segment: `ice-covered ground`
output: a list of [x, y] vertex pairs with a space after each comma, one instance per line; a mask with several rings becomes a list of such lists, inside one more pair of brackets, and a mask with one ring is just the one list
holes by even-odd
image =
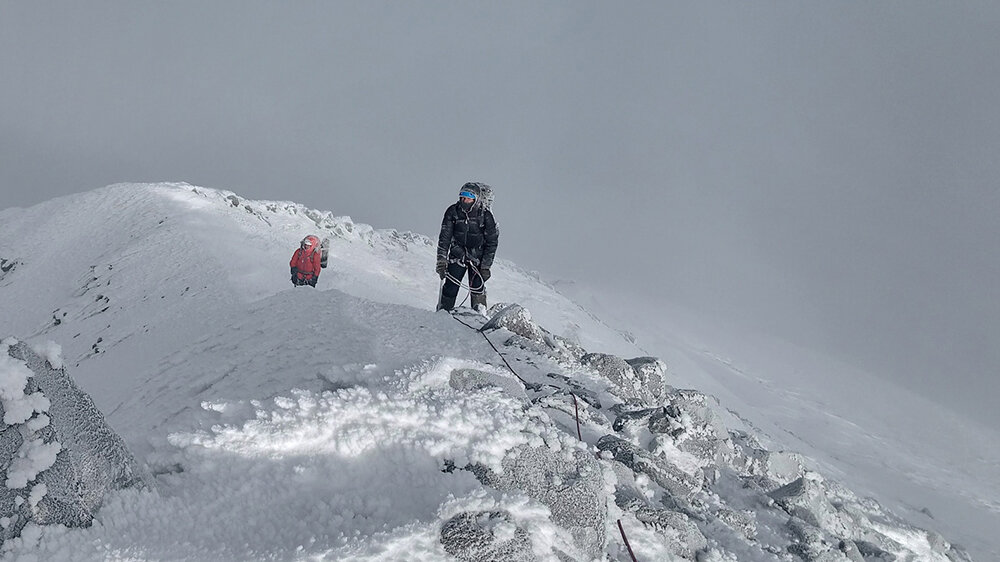
[[[510, 392], [456, 390], [451, 379], [456, 372], [480, 372], [517, 385], [482, 335], [433, 310], [439, 282], [432, 270], [434, 243], [423, 236], [373, 229], [292, 203], [247, 201], [233, 194], [179, 184], [118, 185], [0, 214], [0, 337], [17, 336], [40, 345], [52, 340], [63, 348], [58, 357], [154, 476], [155, 489], [113, 493], [90, 529], [32, 528], [4, 546], [6, 556], [19, 560], [431, 560], [450, 559], [440, 540], [442, 522], [464, 512], [506, 511], [517, 525], [498, 524], [496, 533], [514, 535], [517, 528], [533, 528], [531, 549], [538, 559], [552, 558], [552, 545], [581, 559], [594, 555], [623, 560], [628, 556], [609, 522], [607, 553], [574, 552], [574, 537], [555, 523], [547, 507], [523, 494], [483, 486], [470, 471], [448, 471], [443, 462], [500, 468], [504, 454], [520, 445], [542, 443], [568, 451], [595, 445], [601, 425], [584, 426], [584, 444], [578, 443], [570, 418], [556, 411], [529, 407]], [[818, 468], [897, 509], [907, 501], [914, 507], [903, 516], [967, 545], [978, 560], [997, 558], [997, 542], [984, 528], [998, 512], [994, 450], [982, 449], [989, 433], [962, 433], [954, 421], [924, 445], [923, 432], [886, 423], [863, 430], [840, 410], [822, 404], [838, 395], [785, 374], [746, 370], [703, 345], [675, 339], [656, 345], [670, 365], [671, 385], [691, 387], [714, 394], [765, 433], [777, 448], [792, 447], [814, 459]], [[644, 355], [629, 339], [516, 265], [499, 259], [490, 284], [490, 301], [517, 302], [529, 309], [536, 323], [591, 351], [634, 357]], [[331, 267], [321, 275], [317, 289], [290, 287], [287, 262], [299, 239], [310, 232], [332, 237]], [[660, 538], [633, 524], [630, 538], [639, 560], [670, 559]], [[526, 371], [542, 377], [568, 368], [546, 356], [525, 352], [518, 356]], [[710, 537], [716, 558], [751, 552], [763, 559], [780, 559], [764, 550], [747, 550], [722, 534]], [[930, 549], [926, 534], [898, 538], [912, 553]], [[966, 526], [954, 523], [978, 512], [985, 518]], [[635, 523], [611, 504], [610, 517]], [[982, 464], [969, 469], [967, 462], [977, 454]], [[874, 410], [891, 419], [892, 407]]]

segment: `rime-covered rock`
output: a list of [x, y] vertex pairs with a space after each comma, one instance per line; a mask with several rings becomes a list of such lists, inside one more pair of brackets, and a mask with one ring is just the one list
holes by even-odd
[[666, 440], [679, 450], [692, 455], [697, 458], [702, 466], [709, 467], [731, 461], [736, 453], [730, 438], [729, 430], [709, 402], [712, 398], [696, 391], [672, 389], [663, 396], [664, 405], [660, 407], [635, 410], [625, 410], [620, 412], [613, 425], [616, 431], [634, 436], [640, 428], [647, 430], [659, 440]]
[[839, 548], [841, 541], [835, 540], [823, 529], [793, 516], [789, 521], [788, 526], [792, 533], [793, 540], [787, 550], [791, 553], [808, 562], [850, 562], [848, 555]]
[[757, 524], [752, 512], [724, 508], [718, 510], [714, 515], [719, 520], [726, 524], [744, 538], [751, 541], [755, 539], [757, 535]]
[[738, 473], [746, 485], [764, 492], [771, 492], [801, 477], [806, 473], [805, 463], [800, 454], [782, 451], [771, 451], [764, 449], [755, 437], [740, 431], [730, 431], [730, 437], [735, 452], [727, 464]]
[[653, 432], [660, 426], [672, 427], [679, 426], [681, 431], [675, 431], [673, 437], [678, 449], [693, 455], [702, 461], [706, 466], [718, 464], [732, 458], [734, 452], [730, 439], [729, 431], [722, 419], [710, 403], [714, 398], [696, 391], [676, 389], [667, 394], [666, 399], [669, 405], [662, 410], [662, 419], [650, 419], [650, 428]]
[[499, 303], [490, 308], [489, 312], [490, 318], [483, 325], [481, 330], [485, 332], [502, 328], [513, 334], [503, 345], [517, 347], [562, 360], [569, 360], [576, 361], [585, 354], [584, 350], [574, 343], [562, 337], [551, 333], [533, 321], [529, 310], [520, 305]]
[[634, 370], [652, 395], [653, 400], [658, 402], [662, 399], [666, 386], [666, 376], [667, 366], [663, 361], [655, 357], [641, 357], [625, 360]]
[[502, 328], [529, 340], [541, 343], [545, 341], [545, 332], [532, 319], [529, 310], [517, 304], [499, 304], [490, 309], [491, 317], [481, 329], [485, 331]]
[[570, 377], [554, 373], [548, 373], [548, 377], [557, 380], [569, 389], [560, 391], [556, 394], [571, 394], [590, 405], [590, 406], [599, 410], [603, 407], [598, 394], [582, 385]]
[[0, 542], [18, 536], [27, 523], [64, 525], [69, 527], [88, 526], [107, 492], [123, 488], [145, 485], [140, 468], [121, 440], [107, 424], [89, 396], [80, 390], [62, 368], [57, 348], [34, 350], [26, 344], [10, 338], [0, 344], [0, 456]]
[[523, 384], [511, 376], [504, 376], [475, 369], [465, 368], [452, 371], [449, 382], [450, 386], [456, 390], [471, 391], [491, 387], [500, 389], [507, 395], [527, 401], [528, 397], [525, 392]]
[[599, 375], [611, 383], [610, 392], [626, 403], [649, 406], [656, 405], [663, 389], [655, 390], [652, 381], [646, 380], [626, 361], [618, 356], [600, 353], [588, 353], [581, 358], [582, 364], [593, 369]]
[[888, 552], [879, 546], [871, 542], [859, 540], [853, 542], [858, 551], [866, 562], [895, 562], [897, 559], [896, 555]]
[[800, 519], [813, 526], [827, 530], [838, 536], [844, 537], [851, 531], [850, 524], [841, 513], [830, 501], [821, 480], [813, 474], [808, 474], [770, 493], [770, 497], [789, 514]]
[[566, 449], [557, 451], [544, 447], [532, 447], [525, 445], [509, 450], [502, 461], [503, 472], [499, 473], [481, 465], [475, 465], [468, 467], [482, 483], [502, 491], [519, 491], [550, 508], [552, 521], [572, 534], [576, 544], [582, 552], [601, 552], [606, 545], [605, 520], [607, 516], [607, 494], [605, 490], [602, 470], [596, 459], [583, 449]]
[[688, 472], [663, 458], [657, 457], [632, 443], [611, 434], [601, 437], [597, 444], [598, 449], [610, 453], [613, 458], [624, 465], [636, 474], [644, 474], [668, 493], [678, 505], [684, 505], [695, 492], [701, 489], [704, 482], [702, 472]]
[[676, 556], [686, 559], [694, 560], [699, 552], [708, 548], [708, 541], [695, 522], [687, 515], [683, 513], [649, 505], [646, 500], [640, 497], [631, 490], [620, 487], [615, 492], [615, 503], [625, 512], [630, 513], [641, 523], [646, 527], [655, 531], [660, 535], [669, 540], [667, 544], [671, 553]]
[[488, 512], [464, 512], [453, 517], [443, 524], [440, 533], [440, 540], [445, 550], [459, 560], [473, 562], [532, 562], [537, 558], [532, 551], [530, 537], [527, 531], [513, 523], [509, 513], [498, 511]]

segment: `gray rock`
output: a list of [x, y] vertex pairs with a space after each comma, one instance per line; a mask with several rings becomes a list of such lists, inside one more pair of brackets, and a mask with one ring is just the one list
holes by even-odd
[[[88, 526], [107, 493], [113, 490], [146, 485], [142, 470], [122, 441], [107, 424], [90, 397], [80, 390], [62, 368], [56, 369], [24, 343], [9, 339], [0, 346], [0, 351], [32, 371], [23, 392], [37, 401], [43, 395], [49, 407], [36, 409], [26, 421], [10, 425], [0, 423], [0, 475], [7, 484], [0, 487], [0, 518], [8, 518], [8, 524], [0, 530], [0, 542], [18, 536], [27, 523], [64, 525], [68, 527]], [[53, 464], [42, 463], [27, 471], [15, 461], [22, 446], [34, 446], [58, 451]], [[0, 420], [5, 413], [0, 404]]]
[[769, 451], [763, 448], [755, 438], [748, 434], [740, 431], [730, 431], [730, 440], [734, 453], [727, 463], [741, 478], [747, 485], [766, 492], [771, 492], [803, 476], [806, 472], [805, 464], [800, 454], [778, 451]]
[[502, 462], [502, 475], [478, 464], [468, 467], [482, 483], [502, 491], [520, 491], [550, 508], [552, 521], [570, 532], [582, 552], [602, 552], [606, 545], [605, 520], [607, 516], [607, 500], [601, 466], [586, 450], [578, 449], [554, 451], [546, 447], [531, 447], [524, 445], [508, 451]]
[[844, 554], [846, 558], [852, 562], [865, 562], [865, 559], [860, 550], [854, 542], [850, 540], [845, 540], [840, 542], [839, 548]]
[[[621, 432], [634, 433], [637, 428], [642, 427], [647, 427], [652, 428], [654, 424], [651, 420], [656, 419], [668, 419], [661, 406], [654, 408], [650, 408], [631, 410], [621, 410], [618, 414], [613, 424], [613, 429], [617, 432]], [[650, 429], [655, 433], [662, 434], [670, 434], [672, 428], [659, 425], [657, 425], [655, 430]]]
[[635, 517], [647, 527], [654, 529], [671, 539], [668, 545], [672, 554], [686, 559], [694, 560], [698, 552], [708, 547], [708, 541], [695, 522], [683, 513], [669, 510], [643, 506], [634, 511]]
[[528, 400], [523, 384], [512, 376], [505, 376], [469, 368], [452, 370], [449, 383], [454, 390], [471, 391], [489, 387], [494, 387], [500, 389], [506, 394], [524, 401]]
[[630, 364], [623, 359], [613, 355], [598, 353], [590, 353], [583, 356], [580, 361], [585, 366], [591, 367], [602, 377], [611, 383], [610, 392], [627, 403], [648, 406], [653, 406], [657, 405], [659, 393], [655, 392], [649, 381], [643, 379]]
[[556, 394], [574, 395], [594, 408], [601, 409], [602, 407], [598, 394], [582, 385], [570, 377], [554, 373], [548, 373], [546, 376], [560, 382], [567, 387], [557, 392]]
[[486, 331], [504, 328], [511, 332], [529, 340], [541, 343], [545, 342], [545, 332], [532, 320], [529, 310], [517, 304], [502, 304], [491, 308], [491, 318], [482, 326], [481, 331]]
[[693, 494], [702, 488], [704, 482], [702, 473], [689, 474], [665, 460], [657, 457], [626, 440], [610, 434], [602, 437], [597, 444], [598, 450], [610, 452], [615, 460], [621, 463], [635, 473], [646, 475], [669, 494], [677, 506], [685, 506]]
[[13, 273], [14, 270], [20, 265], [20, 261], [15, 259], [9, 260], [5, 258], [0, 258], [0, 282], [9, 274]]
[[840, 541], [832, 542], [823, 530], [796, 517], [792, 517], [787, 524], [793, 536], [793, 541], [788, 548], [789, 552], [808, 562], [849, 562], [847, 555], [839, 549]]
[[735, 456], [735, 450], [730, 439], [729, 430], [712, 404], [719, 405], [714, 398], [699, 392], [691, 390], [675, 389], [665, 395], [669, 405], [663, 409], [660, 417], [671, 418], [666, 420], [654, 418], [650, 420], [650, 428], [652, 432], [659, 426], [674, 427], [679, 426], [683, 429], [673, 435], [678, 448], [695, 456], [707, 465], [727, 463]]
[[693, 520], [684, 513], [652, 506], [633, 489], [627, 486], [619, 486], [615, 490], [615, 502], [623, 511], [631, 513], [647, 528], [657, 531], [662, 537], [668, 539], [667, 548], [675, 556], [687, 559], [695, 559], [698, 553], [708, 548], [708, 540]]
[[715, 514], [716, 518], [721, 521], [734, 530], [741, 536], [746, 539], [751, 541], [756, 539], [757, 533], [757, 524], [752, 512], [741, 510], [734, 510], [726, 508], [721, 508]]
[[648, 388], [654, 400], [659, 401], [662, 399], [666, 386], [666, 377], [667, 365], [661, 360], [654, 357], [641, 357], [637, 358], [625, 360], [635, 371], [640, 378], [644, 381], [644, 385]]
[[440, 540], [446, 551], [460, 560], [474, 562], [532, 562], [537, 558], [532, 551], [530, 537], [527, 531], [513, 524], [509, 513], [496, 511], [490, 512], [465, 512], [455, 516], [444, 523], [440, 532]]
[[853, 542], [866, 562], [894, 562], [898, 558], [893, 554], [886, 551], [877, 545], [868, 541], [858, 540]]
[[586, 352], [578, 345], [567, 339], [551, 333], [538, 325], [532, 320], [530, 313], [527, 309], [517, 304], [497, 304], [490, 308], [490, 318], [481, 326], [480, 331], [486, 332], [502, 328], [507, 330], [513, 334], [505, 343], [506, 346], [513, 346], [528, 350], [563, 361], [578, 361]]
[[853, 527], [846, 515], [842, 517], [840, 512], [828, 499], [825, 488], [820, 480], [808, 477], [802, 477], [768, 494], [781, 508], [794, 517], [798, 518], [811, 525], [825, 530], [837, 536], [847, 536]]

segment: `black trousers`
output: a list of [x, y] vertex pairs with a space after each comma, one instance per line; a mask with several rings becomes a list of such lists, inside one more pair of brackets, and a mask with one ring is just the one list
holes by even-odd
[[[447, 267], [448, 275], [461, 282], [465, 276], [467, 269], [469, 276], [469, 285], [473, 290], [471, 306], [475, 308], [477, 304], [486, 304], [485, 286], [478, 269], [474, 266], [457, 263], [452, 263]], [[446, 279], [442, 291], [439, 307], [450, 311], [454, 306], [456, 299], [460, 289], [459, 285], [447, 278]]]

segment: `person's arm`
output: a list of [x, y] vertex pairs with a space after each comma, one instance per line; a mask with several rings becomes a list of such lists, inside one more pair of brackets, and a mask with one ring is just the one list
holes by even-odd
[[437, 258], [438, 262], [444, 261], [447, 262], [453, 234], [454, 218], [452, 214], [453, 207], [449, 207], [445, 212], [440, 231], [437, 252]]
[[494, 260], [496, 251], [498, 246], [499, 232], [494, 216], [490, 211], [484, 210], [485, 214], [484, 221], [484, 249], [482, 258], [480, 264], [481, 269], [490, 269]]

